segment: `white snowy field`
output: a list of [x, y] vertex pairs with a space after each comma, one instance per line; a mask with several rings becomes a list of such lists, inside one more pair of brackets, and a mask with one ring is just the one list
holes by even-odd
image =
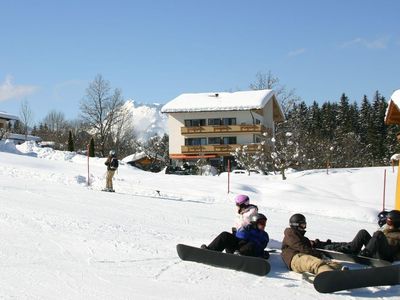
[[0, 150], [0, 299], [258, 299], [361, 299], [365, 298], [400, 299], [400, 286], [367, 288], [331, 294], [320, 294], [308, 283], [301, 280], [301, 275], [287, 271], [279, 255], [273, 253], [270, 259], [272, 271], [264, 277], [182, 261], [177, 256], [175, 247], [177, 243], [196, 245], [210, 242], [219, 232], [231, 229], [235, 216], [233, 198], [238, 193], [248, 194], [252, 200], [268, 218], [267, 229], [271, 239], [269, 248], [278, 248], [290, 215], [297, 212], [305, 213], [308, 223], [307, 237], [343, 241], [350, 241], [359, 229], [364, 228], [372, 232], [377, 229], [376, 216], [382, 207], [383, 173], [387, 170], [386, 208], [393, 209], [396, 174], [388, 167], [353, 169], [332, 169], [328, 175], [324, 169], [290, 173], [286, 181], [282, 181], [280, 176], [240, 175], [231, 176], [231, 193], [227, 195], [227, 176], [223, 174], [215, 177], [183, 176], [147, 173], [122, 164], [114, 179], [115, 193], [100, 192], [105, 183], [104, 159], [90, 159], [91, 187], [86, 186], [87, 168], [86, 157], [25, 144], [17, 147], [2, 143]]

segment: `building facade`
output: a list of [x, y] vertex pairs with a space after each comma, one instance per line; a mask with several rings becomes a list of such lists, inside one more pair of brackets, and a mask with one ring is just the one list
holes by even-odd
[[170, 159], [174, 161], [191, 161], [203, 158], [208, 159], [213, 166], [226, 167], [227, 160], [233, 159], [231, 153], [241, 146], [246, 145], [249, 152], [256, 151], [262, 139], [263, 134], [267, 132], [272, 137], [276, 123], [284, 120], [284, 115], [273, 90], [260, 90], [258, 91], [243, 91], [231, 93], [217, 93], [183, 94], [169, 102], [162, 108], [162, 112], [168, 114], [169, 150]]
[[11, 123], [16, 121], [20, 119], [18, 117], [4, 112], [0, 112], [0, 129], [5, 129], [3, 130], [9, 129], [9, 128], [11, 125]]

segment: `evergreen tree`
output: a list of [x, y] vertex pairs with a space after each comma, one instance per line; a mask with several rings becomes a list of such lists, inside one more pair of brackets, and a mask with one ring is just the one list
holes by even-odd
[[89, 149], [89, 157], [95, 157], [95, 148], [93, 136], [90, 140]]
[[366, 167], [372, 165], [372, 155], [371, 150], [374, 139], [374, 128], [372, 120], [372, 107], [366, 95], [364, 95], [361, 106], [359, 119], [360, 149], [360, 154], [362, 158], [362, 166]]
[[335, 133], [337, 126], [337, 120], [336, 116], [337, 108], [337, 104], [327, 102], [322, 105], [321, 110], [321, 136], [328, 139], [332, 141], [334, 139]]
[[69, 133], [68, 142], [68, 151], [72, 152], [75, 151], [74, 147], [74, 143], [72, 135], [72, 131], [70, 129]]
[[18, 134], [22, 134], [24, 133], [23, 126], [19, 120], [16, 120], [14, 124], [14, 129], [13, 127], [12, 132]]
[[338, 127], [337, 125], [338, 135], [340, 135], [346, 133], [351, 132], [350, 124], [350, 109], [349, 100], [347, 96], [343, 93], [340, 99], [339, 104], [337, 108], [337, 117]]
[[376, 91], [372, 106], [365, 95], [359, 108], [356, 102], [350, 103], [346, 95], [342, 94], [338, 103], [324, 102], [321, 107], [315, 101], [309, 107], [303, 102], [295, 106], [287, 113], [287, 121], [277, 126], [282, 130], [292, 133], [292, 138], [298, 146], [297, 158], [298, 168], [325, 168], [329, 164], [335, 167], [353, 167], [383, 165], [388, 163], [392, 154], [400, 150], [395, 136], [399, 126], [386, 127], [384, 121], [387, 105], [385, 99]]
[[374, 100], [372, 106], [373, 110], [372, 111], [373, 137], [371, 151], [372, 149], [373, 163], [375, 165], [380, 165], [388, 161], [386, 148], [385, 150], [386, 143], [385, 143], [387, 131], [386, 125], [384, 123], [384, 118], [387, 105], [385, 98], [380, 95], [378, 91], [375, 92]]

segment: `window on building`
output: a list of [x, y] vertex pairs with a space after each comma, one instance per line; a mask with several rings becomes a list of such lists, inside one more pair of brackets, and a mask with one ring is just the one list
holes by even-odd
[[219, 118], [214, 118], [212, 119], [208, 119], [208, 125], [214, 126], [216, 125], [220, 125], [222, 124], [222, 120]]
[[195, 146], [206, 145], [207, 143], [207, 139], [205, 138], [189, 138], [185, 139], [185, 146]]
[[255, 123], [257, 124], [261, 124], [261, 121], [259, 119], [255, 119]]
[[235, 137], [223, 137], [223, 144], [237, 144], [237, 138]]
[[254, 135], [254, 142], [257, 143], [261, 143], [262, 139], [261, 136], [257, 135]]
[[221, 143], [221, 138], [219, 137], [209, 137], [208, 140], [208, 144], [211, 145], [220, 145]]
[[184, 121], [185, 125], [185, 127], [189, 127], [204, 126], [206, 125], [206, 119], [189, 119]]
[[225, 125], [236, 125], [236, 118], [223, 118], [222, 120], [222, 124]]

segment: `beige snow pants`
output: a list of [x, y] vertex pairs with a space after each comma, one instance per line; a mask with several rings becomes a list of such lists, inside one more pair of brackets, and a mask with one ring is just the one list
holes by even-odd
[[342, 265], [338, 263], [329, 261], [325, 261], [316, 257], [310, 255], [298, 253], [292, 258], [291, 265], [292, 270], [299, 273], [308, 272], [316, 274], [326, 271], [339, 270], [342, 268]]
[[106, 182], [106, 188], [109, 189], [113, 189], [113, 183], [112, 179], [115, 173], [115, 170], [109, 170], [107, 171]]

